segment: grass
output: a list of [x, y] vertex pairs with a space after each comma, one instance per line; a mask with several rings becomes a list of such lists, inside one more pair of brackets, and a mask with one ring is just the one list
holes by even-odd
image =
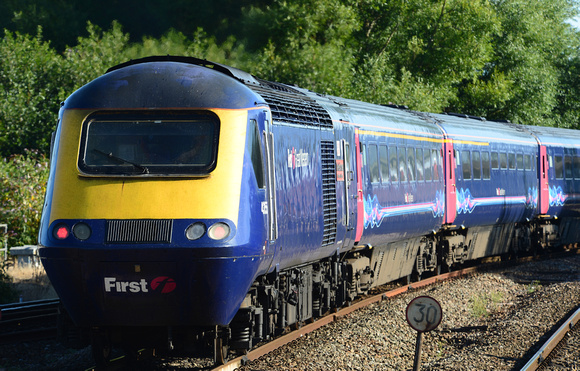
[[489, 294], [482, 294], [474, 296], [470, 299], [471, 303], [470, 309], [473, 316], [477, 318], [484, 318], [488, 317], [490, 313], [494, 311], [497, 307], [499, 303], [503, 302], [503, 293], [499, 292], [493, 292]]
[[11, 266], [4, 271], [8, 277], [8, 284], [12, 291], [16, 293], [16, 301], [29, 301], [47, 299], [58, 298], [42, 266], [35, 267], [31, 266], [19, 267], [21, 266]]
[[542, 286], [538, 280], [533, 280], [527, 287], [527, 293], [530, 294], [541, 288]]

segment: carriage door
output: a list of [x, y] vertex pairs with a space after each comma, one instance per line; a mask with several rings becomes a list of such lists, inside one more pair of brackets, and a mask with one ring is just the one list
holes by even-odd
[[272, 132], [272, 124], [269, 111], [266, 112], [265, 127], [263, 134], [266, 162], [266, 194], [267, 202], [268, 224], [268, 238], [270, 244], [274, 243], [278, 236], [277, 211], [276, 199], [275, 166], [274, 135]]
[[454, 155], [453, 144], [451, 139], [447, 139], [444, 144], [444, 154], [443, 158], [444, 166], [444, 172], [445, 178], [444, 182], [446, 193], [445, 200], [445, 217], [444, 224], [451, 224], [454, 222], [456, 215], [456, 204], [457, 200], [456, 195], [455, 162]]
[[361, 148], [358, 129], [355, 132], [355, 143], [356, 173], [356, 228], [355, 226], [356, 231], [355, 242], [358, 243], [362, 236], [364, 224], [364, 205], [362, 183], [362, 163]]
[[539, 167], [538, 171], [540, 180], [540, 195], [539, 193], [540, 214], [547, 214], [549, 207], [549, 195], [548, 172], [549, 167], [546, 146], [540, 145], [540, 156], [538, 165]]
[[355, 230], [354, 221], [357, 202], [356, 181], [354, 176], [353, 165], [354, 161], [353, 157], [353, 145], [347, 140], [343, 139], [339, 141], [339, 151], [341, 151], [343, 155], [342, 160], [337, 160], [338, 169], [340, 169], [337, 173], [337, 179], [343, 186], [344, 197], [343, 212], [343, 223], [346, 231], [343, 245], [348, 245], [350, 241], [354, 239], [353, 231]]

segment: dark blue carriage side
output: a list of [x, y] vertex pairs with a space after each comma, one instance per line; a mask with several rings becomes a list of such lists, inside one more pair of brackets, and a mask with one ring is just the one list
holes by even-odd
[[365, 266], [371, 267], [375, 277], [369, 285], [381, 284], [400, 277], [410, 275], [413, 271], [417, 257], [421, 252], [434, 248], [434, 243], [426, 242], [423, 237], [435, 233], [441, 228], [445, 209], [442, 157], [443, 135], [441, 129], [421, 116], [409, 111], [334, 97], [321, 96], [310, 93], [329, 113], [334, 120], [335, 155], [337, 166], [336, 182], [337, 196], [337, 247], [341, 253], [354, 248], [361, 250], [368, 259], [366, 263], [358, 262], [361, 272]]
[[549, 207], [544, 218], [545, 222], [552, 226], [552, 231], [548, 226], [544, 227], [548, 233], [559, 236], [561, 244], [575, 244], [580, 238], [580, 133], [576, 130], [546, 127], [529, 127], [530, 131], [536, 136], [541, 144], [546, 147], [549, 167], [548, 172]]
[[362, 189], [365, 213], [363, 239], [360, 241], [374, 246], [426, 235], [438, 230], [443, 223], [444, 209], [444, 188], [441, 150], [444, 138], [439, 128], [408, 112], [387, 108], [372, 110], [367, 108], [353, 113], [353, 118], [359, 127], [362, 159]]
[[537, 176], [539, 145], [536, 140], [524, 127], [507, 123], [492, 122], [473, 118], [450, 115], [429, 115], [437, 120], [446, 133], [448, 140], [452, 142], [455, 156], [456, 198], [456, 216], [451, 229], [458, 228], [466, 236], [465, 241], [460, 242], [468, 258], [476, 258], [489, 255], [509, 252], [512, 239], [515, 235], [514, 230], [518, 224], [530, 221], [538, 214], [538, 190], [539, 184]]
[[273, 264], [278, 271], [293, 266], [300, 265], [336, 254], [337, 214], [333, 124], [329, 115], [316, 101], [308, 97], [303, 91], [285, 85], [260, 80], [259, 84], [248, 84], [248, 86], [263, 97], [271, 110], [270, 128], [271, 148], [273, 156], [276, 197], [274, 210], [276, 215], [275, 228], [277, 232], [274, 238], [270, 238], [270, 243], [276, 251], [276, 257]]
[[531, 219], [537, 214], [538, 198], [537, 159], [539, 148], [537, 141], [527, 132], [511, 124], [486, 121], [479, 121], [447, 115], [431, 115], [439, 120], [453, 144], [456, 165], [457, 213], [454, 224], [463, 226], [467, 228], [472, 226], [520, 222]]

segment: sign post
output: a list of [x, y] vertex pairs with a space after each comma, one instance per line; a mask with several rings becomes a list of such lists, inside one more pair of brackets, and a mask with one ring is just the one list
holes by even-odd
[[408, 305], [406, 309], [406, 319], [410, 326], [418, 332], [417, 337], [413, 371], [419, 371], [421, 354], [422, 338], [423, 332], [427, 332], [433, 330], [440, 324], [442, 317], [442, 310], [440, 304], [434, 299], [428, 296], [419, 296], [412, 300]]

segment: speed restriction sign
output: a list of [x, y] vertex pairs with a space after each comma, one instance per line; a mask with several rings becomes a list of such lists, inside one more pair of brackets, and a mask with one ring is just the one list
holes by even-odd
[[419, 296], [412, 300], [408, 305], [406, 311], [406, 317], [407, 321], [412, 328], [419, 332], [427, 332], [436, 328], [440, 323], [442, 319], [442, 310], [438, 301], [428, 296]]

